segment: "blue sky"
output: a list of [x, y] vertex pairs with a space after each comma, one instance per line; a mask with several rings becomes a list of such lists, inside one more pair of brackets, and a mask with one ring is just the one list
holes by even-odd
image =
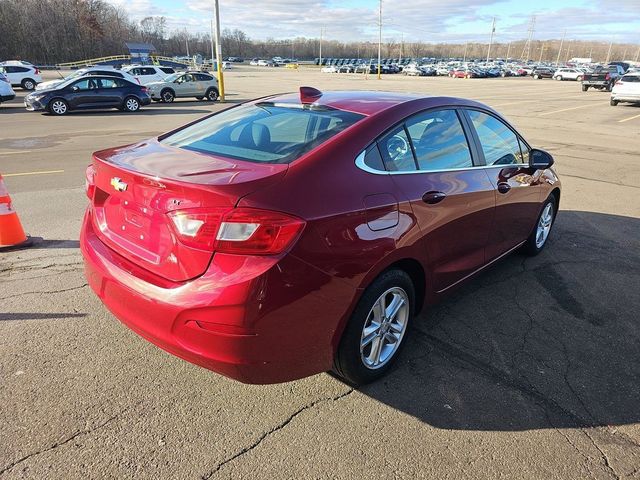
[[[496, 17], [496, 42], [505, 42], [525, 38], [531, 15], [536, 14], [535, 39], [560, 38], [566, 29], [566, 39], [610, 41], [640, 44], [640, 0], [494, 0], [385, 0], [383, 4], [383, 34], [385, 41], [404, 37], [405, 41], [446, 42], [488, 41], [492, 17]], [[307, 37], [317, 37], [324, 26], [326, 37], [347, 41], [376, 41], [378, 2], [374, 0], [264, 0], [258, 3], [241, 0], [220, 0], [222, 28], [239, 28], [255, 39]], [[119, 5], [137, 19], [152, 15], [161, 15], [167, 17], [169, 28], [205, 32], [209, 31], [213, 0], [109, 0]]]

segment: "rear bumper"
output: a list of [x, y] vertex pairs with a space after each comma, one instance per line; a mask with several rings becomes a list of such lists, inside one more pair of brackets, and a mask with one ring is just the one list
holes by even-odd
[[622, 93], [617, 93], [613, 92], [611, 95], [611, 99], [621, 102], [640, 103], [640, 93], [638, 94]]
[[327, 309], [327, 297], [336, 287], [336, 280], [288, 254], [283, 258], [238, 256], [215, 254], [208, 271], [199, 278], [183, 283], [173, 283], [154, 277], [104, 245], [93, 230], [89, 210], [84, 219], [80, 240], [87, 282], [109, 310], [123, 323], [142, 337], [178, 357], [242, 382], [262, 384], [288, 381], [329, 370], [333, 362], [335, 332], [350, 306], [356, 292], [340, 282], [341, 295], [334, 300], [343, 303]]
[[14, 94], [4, 95], [0, 95], [0, 103], [12, 100], [15, 98], [15, 92]]

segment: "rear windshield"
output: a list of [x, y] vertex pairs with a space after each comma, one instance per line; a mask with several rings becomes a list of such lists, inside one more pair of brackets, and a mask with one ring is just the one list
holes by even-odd
[[162, 143], [170, 146], [242, 160], [265, 163], [289, 163], [310, 151], [363, 118], [363, 115], [334, 109], [301, 108], [295, 105], [289, 106], [280, 106], [264, 102], [253, 105], [246, 105], [226, 110], [161, 139]]

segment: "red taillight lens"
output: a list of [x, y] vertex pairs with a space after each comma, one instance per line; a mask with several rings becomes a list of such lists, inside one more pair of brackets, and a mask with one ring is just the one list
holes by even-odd
[[303, 220], [278, 212], [246, 208], [240, 208], [232, 211], [224, 217], [218, 233], [216, 250], [221, 252], [230, 253], [259, 255], [278, 254], [289, 248], [298, 237], [305, 225]]
[[188, 246], [195, 248], [223, 253], [254, 255], [271, 255], [281, 253], [291, 246], [301, 232], [305, 224], [303, 220], [278, 212], [246, 208], [239, 208], [229, 211], [203, 211], [199, 209], [183, 210], [169, 213], [173, 228], [180, 242]]
[[607, 73], [605, 77], [605, 80], [610, 80], [610, 78], [611, 78], [609, 73]]
[[35, 75], [39, 75], [40, 73], [40, 71], [36, 66], [35, 71]]
[[91, 163], [87, 168], [85, 174], [85, 192], [87, 196], [92, 201], [94, 196], [95, 190], [95, 177], [96, 173], [95, 168]]
[[173, 228], [178, 237], [179, 241], [185, 245], [203, 250], [213, 251], [215, 247], [216, 237], [224, 211], [204, 211], [200, 209], [173, 211], [168, 214], [172, 224]]
[[144, 86], [141, 88], [142, 92], [147, 93], [149, 89], [146, 87]]

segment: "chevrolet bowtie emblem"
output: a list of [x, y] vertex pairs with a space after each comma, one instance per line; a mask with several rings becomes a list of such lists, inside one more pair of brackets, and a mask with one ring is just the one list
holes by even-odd
[[127, 190], [128, 184], [124, 182], [118, 177], [113, 177], [110, 182], [110, 184], [116, 191], [123, 192]]

